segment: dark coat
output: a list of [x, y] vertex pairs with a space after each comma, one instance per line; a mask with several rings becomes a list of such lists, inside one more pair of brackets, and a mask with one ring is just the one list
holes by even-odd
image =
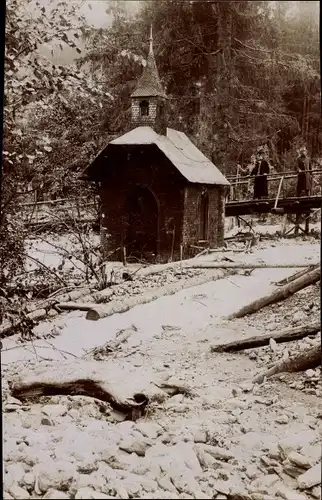
[[310, 190], [311, 186], [311, 180], [310, 163], [308, 158], [306, 157], [299, 157], [297, 161], [298, 178], [297, 185], [297, 193], [296, 193], [299, 198], [304, 191], [304, 194], [309, 195]]
[[253, 169], [251, 173], [252, 176], [255, 176], [254, 185], [254, 199], [264, 198], [268, 198], [268, 183], [267, 176], [270, 170], [269, 165], [265, 159], [256, 161], [255, 167]]

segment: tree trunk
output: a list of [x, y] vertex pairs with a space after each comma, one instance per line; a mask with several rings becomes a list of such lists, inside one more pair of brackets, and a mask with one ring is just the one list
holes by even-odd
[[[96, 320], [110, 316], [117, 313], [123, 313], [136, 306], [148, 303], [161, 297], [174, 294], [182, 290], [203, 284], [209, 281], [209, 277], [202, 276], [193, 278], [187, 278], [187, 280], [181, 280], [177, 283], [173, 283], [162, 287], [153, 289], [140, 296], [130, 298], [117, 303], [112, 303], [104, 305], [102, 303], [87, 311], [86, 319], [91, 320]], [[213, 280], [221, 279], [230, 273], [222, 269], [217, 271], [211, 278]]]
[[259, 264], [253, 263], [255, 264], [221, 262], [222, 263], [214, 262], [205, 262], [195, 263], [191, 262], [191, 263], [184, 265], [183, 268], [208, 269], [271, 269], [276, 268], [287, 269], [300, 268], [307, 267], [307, 264], [263, 264]]
[[285, 329], [277, 333], [271, 333], [250, 337], [239, 341], [235, 341], [230, 343], [211, 346], [211, 352], [236, 352], [248, 349], [269, 345], [270, 339], [274, 339], [278, 343], [288, 342], [300, 339], [310, 335], [317, 334], [321, 329], [320, 321], [309, 325], [307, 325], [293, 328]]
[[319, 267], [301, 277], [282, 287], [275, 291], [269, 295], [263, 297], [249, 304], [230, 316], [229, 319], [237, 318], [241, 318], [247, 315], [258, 311], [264, 307], [271, 304], [281, 301], [287, 298], [295, 293], [300, 290], [319, 281], [320, 279], [320, 273], [321, 271]]
[[141, 410], [140, 417], [144, 413], [144, 409], [148, 403], [148, 399], [143, 394], [139, 393], [134, 394], [132, 398], [123, 398], [118, 392], [117, 387], [110, 386], [107, 382], [102, 383], [93, 379], [73, 379], [71, 376], [71, 380], [61, 382], [58, 380], [51, 382], [43, 382], [25, 383], [21, 381], [14, 384], [11, 391], [13, 396], [21, 400], [35, 400], [42, 396], [65, 395], [81, 395], [95, 398], [102, 401], [109, 403], [113, 409], [128, 414], [131, 420], [136, 420], [133, 417], [133, 411]]
[[294, 372], [303, 371], [315, 368], [321, 364], [321, 346], [317, 346], [300, 354], [296, 357], [292, 359], [283, 360], [275, 365], [269, 369], [258, 375], [253, 379], [253, 383], [262, 383], [266, 377], [268, 378], [276, 374], [284, 372]]

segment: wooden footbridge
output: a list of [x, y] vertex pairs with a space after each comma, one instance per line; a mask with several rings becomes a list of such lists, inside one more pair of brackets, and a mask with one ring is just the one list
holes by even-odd
[[[297, 172], [286, 172], [282, 174], [270, 174], [268, 177], [268, 186], [269, 194], [268, 198], [262, 199], [253, 199], [253, 176], [235, 176], [227, 177], [231, 184], [230, 193], [226, 202], [226, 217], [240, 217], [244, 215], [272, 213], [282, 215], [289, 218], [294, 213], [294, 230], [296, 234], [301, 230], [307, 234], [309, 231], [309, 225], [310, 217], [316, 212], [321, 210], [321, 206], [322, 198], [321, 194], [322, 178], [322, 170], [310, 170], [311, 183], [310, 194], [306, 194], [302, 196], [296, 196]], [[304, 223], [304, 230], [300, 225]]]

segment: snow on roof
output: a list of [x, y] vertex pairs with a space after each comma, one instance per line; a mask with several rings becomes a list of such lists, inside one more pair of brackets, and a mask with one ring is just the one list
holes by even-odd
[[228, 181], [215, 165], [192, 143], [185, 133], [167, 128], [166, 136], [157, 134], [150, 126], [142, 126], [136, 128], [109, 143], [113, 145], [134, 145], [155, 144], [160, 149], [187, 180], [193, 183], [200, 183], [220, 185], [231, 185]]

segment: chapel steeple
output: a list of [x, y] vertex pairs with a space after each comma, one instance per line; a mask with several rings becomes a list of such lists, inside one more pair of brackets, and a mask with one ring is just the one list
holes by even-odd
[[153, 44], [152, 25], [150, 26], [149, 51], [146, 63], [141, 76], [138, 81], [135, 91], [131, 95], [132, 102], [131, 109], [131, 122], [135, 127], [142, 126], [151, 126], [158, 134], [166, 134], [166, 128], [164, 111], [166, 95], [162, 86], [153, 51]]

